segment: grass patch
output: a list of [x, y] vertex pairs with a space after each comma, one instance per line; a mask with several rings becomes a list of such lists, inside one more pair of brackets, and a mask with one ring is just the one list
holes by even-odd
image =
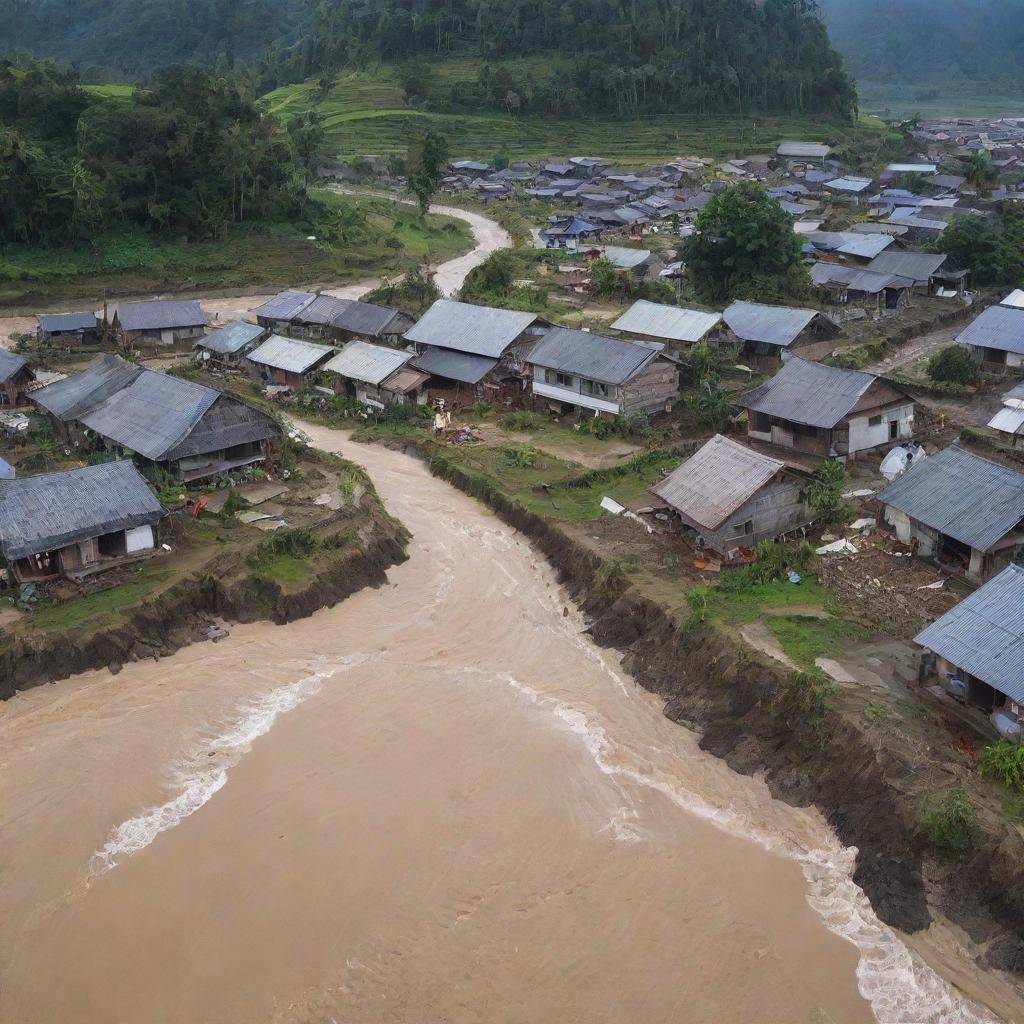
[[828, 590], [820, 585], [814, 577], [805, 575], [800, 585], [794, 585], [785, 580], [750, 587], [740, 591], [729, 592], [710, 587], [697, 587], [694, 592], [702, 594], [705, 600], [706, 616], [727, 625], [735, 626], [750, 623], [761, 617], [767, 608], [774, 611], [792, 607], [819, 607], [823, 609], [831, 596]]
[[769, 615], [766, 620], [766, 624], [779, 643], [785, 653], [803, 668], [812, 668], [817, 658], [840, 656], [846, 643], [867, 638], [867, 631], [859, 625], [838, 619], [801, 615]]

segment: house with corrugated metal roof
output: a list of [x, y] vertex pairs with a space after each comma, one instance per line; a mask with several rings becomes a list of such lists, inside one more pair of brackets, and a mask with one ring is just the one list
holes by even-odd
[[400, 345], [404, 334], [414, 325], [414, 319], [405, 312], [392, 307], [352, 299], [333, 319], [331, 336], [337, 341], [360, 340], [394, 346]]
[[253, 310], [252, 314], [260, 325], [270, 331], [279, 332], [286, 330], [302, 310], [317, 298], [316, 293], [303, 291], [284, 290]]
[[228, 366], [235, 366], [241, 363], [245, 355], [255, 347], [266, 336], [266, 329], [259, 325], [242, 320], [235, 320], [210, 333], [195, 343], [197, 358], [204, 362], [213, 362]]
[[991, 579], [917, 635], [914, 641], [932, 655], [932, 666], [922, 665], [936, 675], [946, 691], [991, 713], [993, 723], [1002, 734], [1020, 740], [1024, 710], [1024, 568], [1010, 563]]
[[866, 268], [877, 273], [893, 274], [911, 279], [915, 282], [915, 289], [927, 295], [937, 289], [937, 277], [949, 257], [941, 253], [929, 253], [910, 251], [896, 251], [891, 249], [877, 255]]
[[978, 582], [987, 580], [1024, 550], [1024, 473], [953, 446], [917, 462], [878, 494], [877, 499], [884, 508], [884, 519], [895, 529], [899, 542], [914, 546], [920, 556], [933, 559], [950, 570]]
[[98, 339], [98, 320], [95, 313], [86, 311], [37, 315], [37, 337], [39, 341], [49, 345], [58, 345], [64, 347], [75, 347], [85, 344], [94, 344]]
[[603, 225], [595, 224], [576, 216], [553, 220], [540, 230], [539, 236], [548, 248], [575, 248], [585, 241], [599, 238], [605, 229]]
[[722, 314], [656, 303], [645, 300], [638, 300], [609, 326], [633, 339], [659, 342], [676, 349], [683, 349], [702, 341], [712, 343], [717, 339], [722, 320]]
[[17, 583], [41, 582], [62, 576], [75, 579], [152, 555], [157, 545], [156, 528], [166, 511], [131, 461], [124, 460], [17, 479], [0, 479], [0, 548]]
[[335, 320], [353, 300], [320, 294], [315, 296], [311, 302], [305, 304], [291, 317], [289, 333], [301, 337], [313, 339], [333, 340], [335, 334], [333, 325]]
[[1024, 383], [1020, 383], [1004, 393], [1002, 397], [1003, 405], [988, 422], [987, 426], [1003, 435], [1003, 440], [1016, 448], [1024, 439]]
[[1024, 372], [1024, 308], [1001, 303], [987, 307], [955, 337], [955, 342], [968, 348], [981, 367], [988, 372]]
[[324, 365], [338, 350], [335, 346], [320, 344], [302, 339], [291, 338], [273, 334], [247, 355], [247, 362], [256, 375], [265, 383], [288, 387], [297, 391], [305, 387], [310, 376]]
[[532, 373], [532, 394], [560, 413], [574, 408], [596, 415], [622, 416], [637, 413], [651, 414], [670, 410], [678, 397], [679, 379], [678, 366], [661, 355], [663, 346], [657, 343], [642, 343], [609, 338], [598, 334], [564, 328], [552, 328], [535, 346], [528, 358]]
[[835, 338], [840, 332], [840, 325], [818, 310], [779, 306], [736, 300], [722, 314], [729, 333], [740, 347], [740, 358], [744, 363], [762, 370], [775, 369], [780, 361], [794, 355], [813, 360], [824, 358], [833, 352]]
[[111, 326], [121, 346], [126, 349], [139, 345], [170, 346], [191, 341], [205, 334], [208, 321], [197, 300], [149, 300], [145, 301], [120, 303], [115, 307], [111, 320]]
[[205, 386], [125, 362], [117, 356], [108, 354], [88, 369], [32, 392], [31, 401], [50, 416], [56, 432], [66, 443], [85, 452], [94, 446], [108, 451], [133, 453], [157, 464], [186, 482], [214, 478], [267, 460], [272, 442], [281, 432], [274, 418], [242, 401]]
[[835, 263], [817, 262], [810, 269], [811, 284], [825, 292], [837, 305], [859, 304], [872, 305], [878, 310], [885, 309], [896, 310], [910, 307], [914, 280], [891, 274], [877, 273], [862, 267], [850, 267]]
[[802, 493], [810, 475], [723, 435], [716, 435], [665, 478], [651, 487], [651, 492], [678, 516], [699, 549], [710, 551], [725, 559], [734, 559], [752, 550], [762, 541], [773, 540], [806, 526], [813, 518]]
[[535, 313], [486, 307], [447, 299], [437, 299], [405, 336], [405, 341], [415, 346], [418, 355], [411, 365], [431, 375], [430, 394], [455, 402], [497, 398], [503, 393], [520, 393], [527, 387], [526, 359], [537, 342], [552, 325]]
[[28, 365], [24, 357], [5, 349], [0, 349], [0, 406], [12, 407], [21, 405], [26, 403], [30, 385], [35, 381], [35, 374]]
[[371, 408], [382, 409], [390, 405], [423, 404], [427, 401], [425, 387], [430, 375], [408, 365], [413, 357], [413, 352], [352, 340], [323, 366], [324, 372], [335, 375], [335, 393], [347, 394]]
[[844, 457], [913, 437], [914, 401], [909, 395], [873, 374], [828, 366], [798, 358], [790, 358], [772, 378], [736, 399], [734, 404], [748, 412], [748, 436], [751, 440], [778, 445], [827, 457]]

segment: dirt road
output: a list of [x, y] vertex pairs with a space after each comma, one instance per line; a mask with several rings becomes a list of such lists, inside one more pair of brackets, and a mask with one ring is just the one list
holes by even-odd
[[868, 373], [885, 374], [916, 361], [947, 345], [952, 344], [955, 336], [963, 330], [963, 324], [953, 324], [921, 336], [896, 350], [894, 354], [865, 368]]

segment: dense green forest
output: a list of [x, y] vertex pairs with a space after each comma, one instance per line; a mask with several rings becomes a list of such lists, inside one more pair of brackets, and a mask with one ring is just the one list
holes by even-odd
[[846, 58], [853, 75], [866, 80], [953, 89], [960, 83], [993, 84], [1020, 92], [1024, 58], [1024, 0], [822, 0], [818, 0], [834, 41]]
[[314, 118], [290, 123], [285, 131], [259, 107], [233, 76], [218, 76], [194, 67], [177, 66], [155, 73], [151, 87], [122, 100], [95, 96], [80, 88], [73, 73], [62, 71], [48, 61], [21, 67], [0, 64], [0, 242], [73, 241], [112, 227], [138, 226], [178, 237], [213, 237], [232, 222], [294, 214], [305, 202], [305, 180], [317, 154], [321, 132]]
[[[495, 108], [573, 116], [648, 112], [755, 113], [763, 111], [822, 114], [832, 118], [852, 118], [857, 96], [811, 0], [507, 0], [189, 0], [107, 0], [102, 6], [95, 0], [0, 0], [0, 14], [8, 28], [5, 45], [111, 70], [113, 78], [178, 58], [223, 65], [244, 59], [258, 91], [386, 59], [408, 62], [409, 100], [417, 100], [415, 59], [474, 52], [483, 62], [477, 82], [460, 82], [448, 100], [452, 109]], [[522, 74], [517, 57], [550, 54], [550, 74], [540, 77]]]

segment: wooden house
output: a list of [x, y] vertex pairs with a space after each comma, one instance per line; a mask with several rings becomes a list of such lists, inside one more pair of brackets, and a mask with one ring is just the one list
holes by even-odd
[[207, 319], [197, 300], [152, 300], [147, 301], [122, 303], [117, 306], [113, 314], [111, 326], [122, 347], [126, 349], [138, 346], [173, 346], [185, 343], [191, 344], [195, 339], [206, 333]]
[[912, 464], [910, 468], [879, 493], [876, 500], [884, 507], [884, 518], [895, 530], [900, 543], [913, 545], [921, 556], [929, 558], [976, 583], [990, 578], [1024, 550], [1024, 474], [971, 453], [955, 445]]
[[16, 353], [0, 348], [0, 406], [12, 407], [25, 404], [30, 386], [35, 380], [35, 374], [29, 367], [25, 359]]
[[404, 335], [414, 324], [414, 319], [403, 311], [387, 306], [355, 300], [350, 300], [332, 322], [332, 338], [339, 342], [358, 340], [398, 347], [401, 343]]
[[721, 314], [639, 300], [610, 325], [612, 329], [620, 332], [632, 339], [658, 342], [673, 350], [683, 350], [701, 341], [712, 343], [717, 340], [722, 323]]
[[827, 457], [843, 457], [912, 438], [914, 426], [914, 401], [907, 394], [880, 378], [869, 373], [832, 367], [795, 357], [786, 361], [772, 378], [735, 400], [735, 405], [748, 411], [748, 435], [750, 439]]
[[989, 712], [994, 726], [1004, 736], [1021, 741], [1024, 714], [1024, 568], [1010, 564], [917, 635], [914, 641], [931, 654], [923, 661], [947, 692], [960, 700]]
[[794, 355], [814, 360], [823, 358], [831, 353], [834, 347], [834, 340], [840, 331], [839, 325], [818, 310], [776, 306], [736, 300], [722, 314], [729, 334], [739, 344], [741, 351], [740, 357], [743, 362], [759, 370], [775, 369], [780, 361]]
[[550, 324], [534, 313], [492, 308], [445, 299], [435, 301], [422, 317], [405, 335], [405, 341], [415, 346], [417, 356], [410, 365], [431, 375], [430, 394], [457, 402], [499, 398], [503, 394], [522, 393], [527, 385], [527, 357], [540, 337], [550, 328]]
[[969, 348], [977, 363], [988, 373], [1024, 373], [1024, 308], [1003, 302], [985, 309], [955, 337], [956, 343]]
[[272, 442], [280, 435], [280, 428], [272, 417], [240, 400], [205, 386], [129, 363], [108, 354], [91, 367], [31, 393], [32, 401], [51, 417], [57, 434], [71, 446], [84, 449], [96, 444], [108, 451], [133, 453], [155, 463], [185, 482], [211, 479], [265, 461], [270, 455]]
[[247, 360], [254, 373], [265, 383], [285, 386], [297, 391], [303, 388], [312, 374], [322, 367], [337, 351], [336, 347], [272, 334], [268, 339], [247, 355]]
[[91, 312], [71, 312], [69, 313], [39, 314], [37, 318], [37, 338], [41, 343], [67, 348], [95, 344], [99, 339], [99, 324], [96, 315]]
[[807, 525], [813, 517], [802, 495], [808, 475], [723, 435], [716, 435], [665, 478], [651, 488], [652, 493], [674, 511], [694, 538], [697, 548], [713, 552], [724, 559], [734, 559], [764, 540], [772, 540]]
[[429, 378], [428, 374], [408, 366], [415, 353], [356, 340], [352, 340], [322, 367], [325, 372], [335, 375], [335, 393], [347, 394], [371, 408], [379, 410], [391, 405], [424, 404], [427, 399], [425, 386]]
[[246, 354], [259, 344], [266, 334], [265, 328], [243, 320], [235, 320], [212, 332], [195, 343], [197, 358], [202, 361], [215, 363], [226, 366], [238, 366], [242, 364]]
[[151, 555], [157, 546], [156, 527], [166, 512], [132, 462], [125, 460], [18, 479], [0, 479], [0, 546], [15, 582], [24, 583], [44, 581], [60, 577], [78, 578]]
[[858, 267], [851, 267], [833, 263], [818, 262], [811, 267], [810, 278], [813, 286], [827, 293], [833, 302], [838, 305], [854, 304], [872, 306], [877, 310], [897, 310], [907, 308], [911, 303], [914, 281], [897, 275], [880, 273]]
[[251, 312], [259, 325], [269, 331], [276, 333], [286, 331], [302, 310], [317, 298], [316, 293], [290, 290], [286, 290], [279, 293]]
[[573, 407], [597, 415], [624, 416], [636, 413], [652, 413], [670, 411], [679, 394], [679, 374], [677, 365], [662, 356], [663, 345], [618, 340], [587, 332], [553, 327], [536, 345], [528, 358], [532, 373], [532, 394], [560, 412]]

